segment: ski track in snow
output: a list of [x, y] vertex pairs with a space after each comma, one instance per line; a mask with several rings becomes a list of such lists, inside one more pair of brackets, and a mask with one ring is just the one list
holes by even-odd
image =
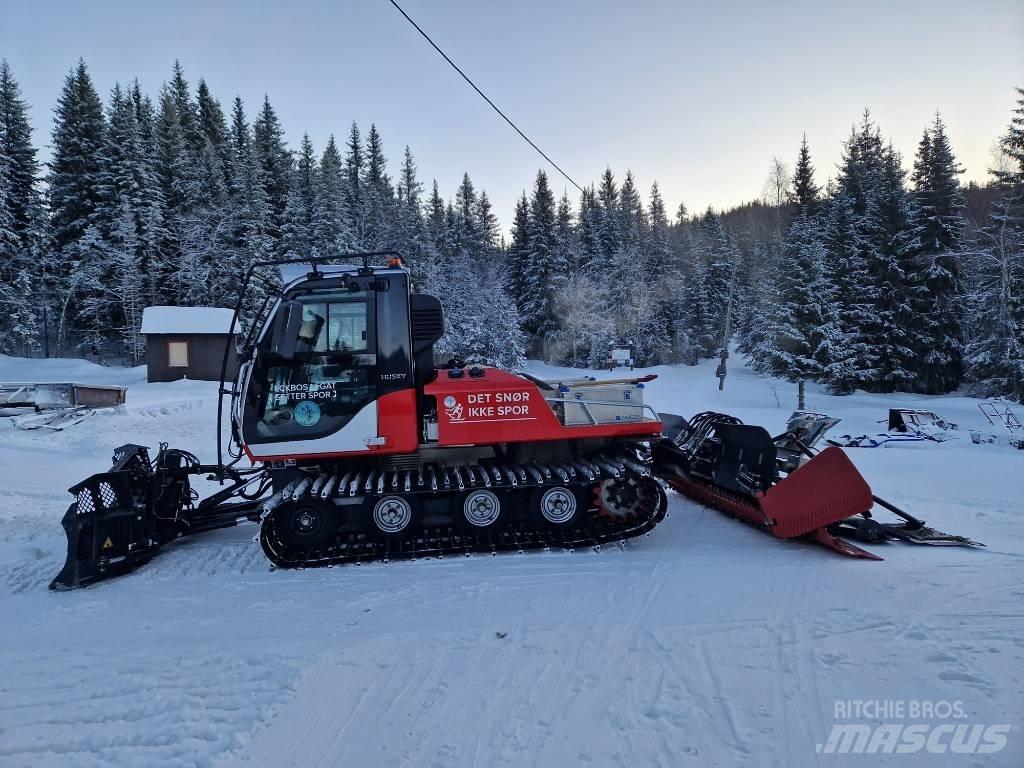
[[[338, 767], [343, 766], [810, 766], [883, 765], [1018, 766], [1024, 764], [1024, 547], [1016, 485], [1024, 454], [995, 446], [972, 446], [965, 431], [981, 419], [973, 399], [865, 395], [833, 399], [811, 387], [809, 407], [843, 417], [839, 431], [877, 431], [889, 405], [927, 406], [963, 425], [963, 439], [944, 444], [849, 452], [878, 492], [950, 532], [986, 541], [987, 551], [876, 545], [882, 564], [849, 560], [808, 544], [778, 541], [670, 493], [670, 516], [650, 536], [604, 551], [472, 557], [303, 571], [271, 571], [248, 524], [175, 543], [132, 575], [72, 593], [51, 593], [45, 588], [63, 561], [65, 542], [59, 522], [70, 500], [65, 488], [106, 466], [112, 449], [125, 441], [156, 447], [162, 439], [213, 461], [214, 383], [143, 384], [139, 373], [64, 361], [48, 376], [45, 362], [0, 359], [0, 378], [127, 383], [128, 404], [59, 434], [13, 430], [0, 419], [0, 759], [2, 768], [84, 766]], [[817, 755], [814, 747], [828, 738], [836, 699], [961, 700], [971, 723], [1013, 723], [1006, 748], [996, 755]], [[765, 379], [737, 368], [720, 394], [711, 365], [668, 369], [646, 390], [655, 407], [685, 414], [713, 407], [780, 431], [786, 417]], [[791, 398], [792, 385], [773, 383], [781, 398]]]

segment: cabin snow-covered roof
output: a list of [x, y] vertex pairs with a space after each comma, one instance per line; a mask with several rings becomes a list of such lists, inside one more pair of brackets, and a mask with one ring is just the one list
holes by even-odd
[[215, 334], [224, 335], [229, 333], [233, 316], [233, 310], [224, 308], [204, 307], [153, 306], [144, 308], [141, 333], [145, 335], [174, 334]]

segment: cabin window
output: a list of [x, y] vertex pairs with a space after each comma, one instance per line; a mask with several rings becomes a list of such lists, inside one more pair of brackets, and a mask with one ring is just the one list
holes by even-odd
[[189, 346], [187, 341], [173, 341], [168, 343], [168, 366], [174, 368], [188, 367], [189, 363]]
[[[277, 323], [279, 337], [294, 333], [297, 338], [292, 345], [285, 339], [274, 342], [273, 351], [295, 348], [294, 354], [267, 355], [269, 366], [255, 374], [266, 382], [256, 390], [261, 401], [255, 411], [257, 415], [255, 440], [266, 442], [276, 440], [315, 438], [338, 431], [361, 410], [375, 400], [377, 395], [376, 356], [370, 326], [371, 304], [365, 292], [339, 292], [335, 294], [301, 297], [284, 308]], [[298, 323], [289, 314], [301, 310]]]

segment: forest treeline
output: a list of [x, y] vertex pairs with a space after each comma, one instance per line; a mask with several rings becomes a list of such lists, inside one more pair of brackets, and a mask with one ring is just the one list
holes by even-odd
[[576, 199], [558, 193], [542, 170], [516, 203], [509, 238], [503, 238], [487, 193], [476, 188], [467, 174], [451, 196], [421, 182], [409, 147], [390, 164], [377, 128], [356, 126], [318, 150], [307, 137], [291, 148], [268, 97], [252, 114], [238, 97], [225, 107], [201, 79], [193, 89], [179, 63], [156, 95], [145, 94], [137, 81], [114, 85], [104, 101], [81, 60], [69, 73], [57, 98], [47, 167], [38, 161], [23, 98], [7, 62], [0, 63], [0, 353], [86, 356], [135, 362], [142, 358], [141, 313], [149, 305], [232, 305], [242, 276], [255, 261], [316, 255], [340, 257], [355, 251], [397, 250], [405, 256], [417, 289], [437, 295], [446, 307], [447, 329], [439, 353], [514, 368], [528, 355], [570, 365], [597, 365], [613, 343], [631, 343], [640, 364], [688, 363], [716, 356], [732, 340], [756, 368], [796, 381], [820, 381], [834, 390], [948, 392], [966, 383], [978, 394], [1024, 397], [1024, 92], [1019, 89], [1007, 132], [1000, 137], [989, 184], [966, 187], [942, 118], [930, 119], [908, 164], [866, 112], [847, 138], [835, 177], [819, 185], [805, 136], [792, 169], [775, 159], [764, 199], [728, 211], [691, 214], [682, 204], [669, 210], [656, 184], [641, 191], [628, 171], [618, 179], [610, 168]]

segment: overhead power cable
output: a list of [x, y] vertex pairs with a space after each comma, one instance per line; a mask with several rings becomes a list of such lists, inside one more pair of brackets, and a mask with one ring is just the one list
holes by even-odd
[[402, 8], [395, 0], [388, 0], [398, 11], [419, 33], [476, 92], [496, 112], [540, 155], [570, 183], [582, 193], [584, 189], [577, 183], [511, 120], [466, 74], [430, 37]]

